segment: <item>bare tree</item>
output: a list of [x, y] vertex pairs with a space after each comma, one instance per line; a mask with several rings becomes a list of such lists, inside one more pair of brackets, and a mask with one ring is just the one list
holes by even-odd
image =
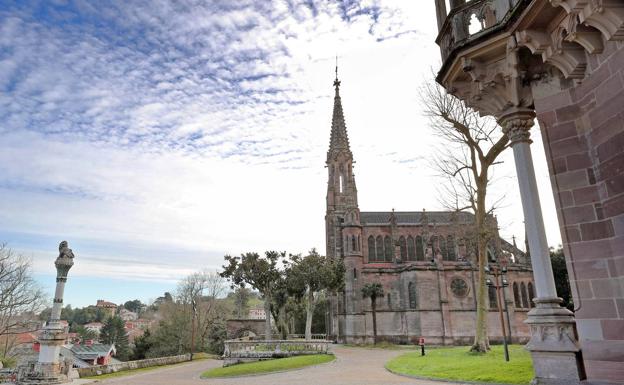
[[445, 205], [452, 210], [473, 212], [475, 219], [475, 232], [478, 265], [477, 310], [474, 342], [470, 351], [485, 352], [489, 350], [489, 343], [487, 333], [487, 297], [485, 270], [487, 258], [487, 245], [494, 233], [491, 221], [492, 213], [498, 202], [494, 202], [486, 207], [488, 187], [491, 183], [492, 167], [499, 163], [498, 159], [500, 155], [509, 145], [509, 139], [492, 118], [480, 117], [477, 112], [466, 106], [462, 101], [447, 92], [441, 87], [432, 81], [423, 85], [421, 92], [422, 103], [430, 120], [430, 124], [435, 133], [444, 143], [445, 148], [435, 160], [435, 166], [446, 182], [441, 195]]
[[178, 303], [186, 307], [190, 313], [191, 318], [195, 312], [195, 326], [198, 333], [198, 341], [201, 347], [205, 345], [211, 325], [221, 310], [220, 303], [218, 299], [223, 296], [226, 287], [225, 280], [215, 271], [204, 270], [204, 271], [194, 273], [188, 276], [181, 281], [178, 286], [176, 298]]
[[0, 244], [0, 337], [2, 341], [3, 356], [7, 355], [14, 343], [17, 334], [36, 330], [39, 326], [31, 321], [36, 320], [35, 314], [44, 309], [45, 295], [40, 287], [33, 278], [30, 260], [21, 255], [15, 253], [4, 244]]

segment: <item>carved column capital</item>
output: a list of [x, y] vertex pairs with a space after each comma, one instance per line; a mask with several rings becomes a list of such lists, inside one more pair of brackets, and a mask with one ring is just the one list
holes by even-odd
[[516, 143], [522, 142], [533, 143], [530, 139], [530, 129], [534, 124], [535, 112], [531, 109], [523, 108], [521, 109], [514, 109], [501, 115], [497, 120], [503, 131], [509, 138], [512, 146]]

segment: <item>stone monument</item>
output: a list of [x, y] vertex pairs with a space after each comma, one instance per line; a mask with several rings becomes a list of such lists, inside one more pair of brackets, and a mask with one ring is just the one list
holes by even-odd
[[38, 361], [29, 363], [18, 381], [19, 384], [39, 385], [58, 384], [64, 383], [69, 381], [68, 373], [71, 369], [71, 362], [60, 361], [60, 350], [67, 337], [67, 332], [66, 328], [60, 321], [63, 299], [64, 287], [67, 280], [67, 275], [73, 264], [74, 255], [71, 249], [69, 249], [67, 241], [62, 241], [59, 246], [59, 256], [55, 261], [55, 265], [57, 272], [55, 296], [53, 302], [53, 309], [49, 320], [46, 324], [39, 337], [40, 349]]

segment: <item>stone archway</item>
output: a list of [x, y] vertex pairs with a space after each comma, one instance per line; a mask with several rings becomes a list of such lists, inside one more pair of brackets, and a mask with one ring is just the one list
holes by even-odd
[[258, 336], [264, 334], [265, 319], [231, 319], [226, 321], [227, 339], [234, 339], [244, 337], [248, 335]]

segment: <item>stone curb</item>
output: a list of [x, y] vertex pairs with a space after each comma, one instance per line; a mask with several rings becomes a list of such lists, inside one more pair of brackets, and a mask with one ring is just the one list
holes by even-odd
[[139, 369], [125, 370], [119, 371], [114, 373], [119, 373], [128, 372], [127, 375], [122, 375], [112, 378], [97, 378], [101, 376], [92, 376], [89, 378], [83, 378], [75, 379], [68, 384], [73, 385], [82, 385], [100, 383], [112, 379], [120, 377], [130, 377], [139, 376], [145, 374], [152, 371], [161, 370], [165, 371], [167, 370], [174, 369], [177, 367], [188, 365], [198, 362], [213, 360], [217, 360], [212, 358], [203, 358], [199, 359], [195, 359], [192, 361], [185, 361], [177, 363], [162, 365], [158, 365], [145, 368], [152, 368], [148, 371], [144, 371], [140, 373], [132, 373]]
[[390, 373], [399, 376], [414, 379], [421, 380], [425, 380], [438, 382], [445, 383], [449, 383], [461, 385], [513, 385], [515, 384], [501, 383], [487, 382], [465, 381], [461, 381], [449, 379], [434, 378], [430, 377], [421, 376], [417, 376], [395, 372], [394, 372], [389, 369], [384, 365], [384, 369]]

